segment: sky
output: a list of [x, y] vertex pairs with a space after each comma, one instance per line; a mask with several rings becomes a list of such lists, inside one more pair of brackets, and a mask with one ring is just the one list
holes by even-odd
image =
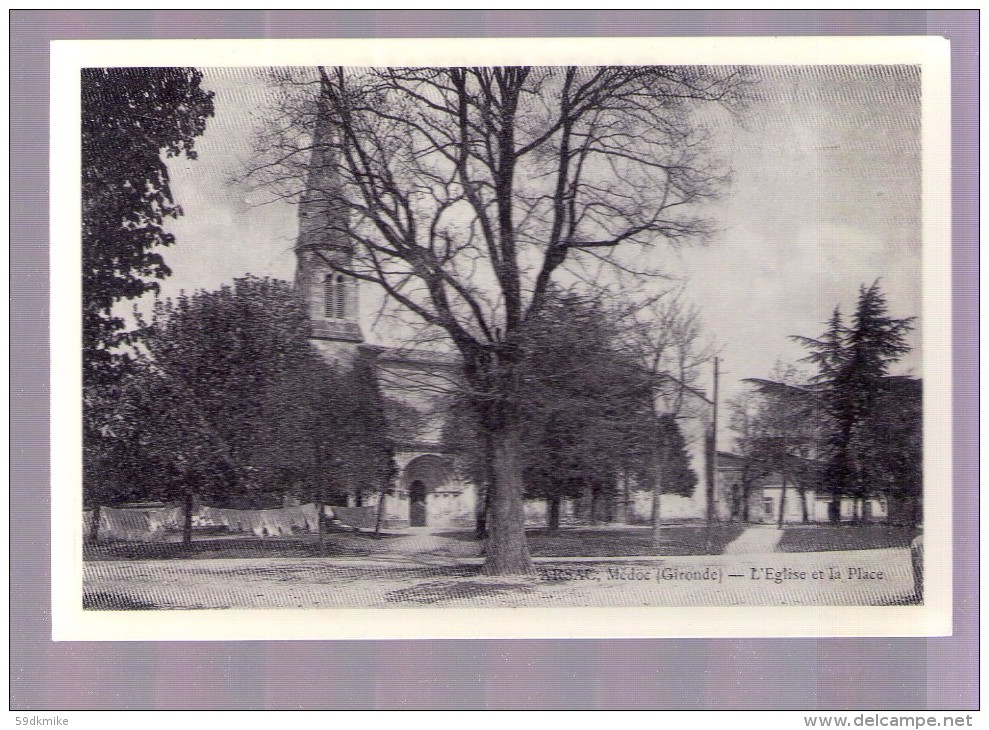
[[[704, 211], [717, 222], [717, 232], [706, 245], [664, 252], [664, 266], [684, 283], [686, 297], [699, 308], [706, 332], [720, 352], [722, 401], [744, 389], [743, 378], [768, 376], [777, 362], [794, 362], [805, 354], [790, 335], [818, 336], [836, 304], [850, 314], [860, 285], [880, 279], [893, 317], [919, 316], [909, 342], [914, 349], [895, 370], [920, 376], [921, 244], [920, 74], [913, 66], [822, 66], [818, 67], [756, 67], [753, 98], [739, 120], [717, 113], [704, 118], [712, 133], [714, 151], [733, 171], [732, 183], [723, 196]], [[215, 288], [247, 273], [291, 280], [294, 273], [293, 245], [297, 230], [296, 209], [285, 202], [265, 203], [266, 197], [235, 180], [252, 158], [253, 134], [264, 108], [267, 90], [258, 76], [246, 69], [205, 69], [204, 87], [214, 91], [216, 114], [195, 144], [200, 157], [194, 161], [182, 159], [169, 161], [173, 193], [185, 216], [169, 224], [178, 242], [163, 253], [174, 274], [163, 284], [163, 294]], [[710, 373], [699, 384], [710, 392]]]

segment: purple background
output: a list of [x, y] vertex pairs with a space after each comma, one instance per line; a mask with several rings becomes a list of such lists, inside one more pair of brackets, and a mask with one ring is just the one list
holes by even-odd
[[[978, 11], [208, 11], [14, 11], [10, 15], [11, 65], [11, 423], [10, 706], [11, 710], [455, 708], [892, 710], [896, 709], [978, 709], [978, 463], [977, 459], [978, 149]], [[954, 369], [954, 637], [924, 639], [842, 639], [493, 641], [53, 643], [50, 639], [50, 565], [48, 359], [48, 42], [55, 39], [400, 37], [663, 36], [671, 35], [943, 35], [952, 40]]]

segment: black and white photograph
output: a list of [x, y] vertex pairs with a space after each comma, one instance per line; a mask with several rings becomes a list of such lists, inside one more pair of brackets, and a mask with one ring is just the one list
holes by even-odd
[[161, 53], [151, 63], [127, 48], [120, 61], [75, 49], [61, 142], [80, 163], [52, 173], [66, 193], [61, 293], [53, 324], [53, 389], [61, 389], [67, 434], [55, 451], [53, 590], [76, 622], [108, 639], [148, 636], [157, 620], [186, 636], [281, 637], [312, 620], [319, 639], [358, 614], [361, 638], [429, 626], [426, 635], [723, 635], [936, 634], [950, 630], [950, 373], [948, 202], [937, 194], [950, 169], [938, 115], [947, 82], [937, 39], [824, 43], [812, 51], [768, 39], [704, 51], [701, 39], [665, 47], [662, 39], [529, 45], [522, 41], [448, 54], [440, 41], [361, 51], [328, 40], [297, 45], [301, 58], [286, 61], [236, 44], [227, 54]]

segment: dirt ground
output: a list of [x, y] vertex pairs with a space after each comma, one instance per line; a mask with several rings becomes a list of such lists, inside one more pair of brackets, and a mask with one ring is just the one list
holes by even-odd
[[900, 548], [849, 551], [649, 557], [536, 558], [536, 577], [486, 577], [481, 575], [480, 543], [422, 532], [383, 540], [368, 554], [358, 557], [272, 557], [136, 560], [103, 559], [84, 563], [84, 609], [127, 610], [235, 608], [240, 609], [279, 608], [498, 607], [808, 605], [895, 605], [915, 602], [909, 550]]

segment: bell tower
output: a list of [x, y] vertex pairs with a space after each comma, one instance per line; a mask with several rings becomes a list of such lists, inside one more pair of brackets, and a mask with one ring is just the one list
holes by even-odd
[[351, 361], [356, 354], [358, 345], [364, 341], [359, 322], [357, 281], [347, 274], [354, 254], [348, 228], [348, 211], [343, 201], [337, 152], [333, 140], [333, 129], [325, 114], [320, 113], [314, 131], [306, 188], [299, 205], [299, 236], [295, 247], [296, 259], [295, 285], [304, 297], [312, 326], [311, 338], [318, 349], [330, 359]]

